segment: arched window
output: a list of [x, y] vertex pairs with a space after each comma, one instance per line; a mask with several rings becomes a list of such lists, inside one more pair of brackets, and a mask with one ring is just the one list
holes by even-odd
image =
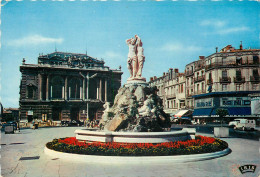
[[36, 97], [36, 87], [33, 85], [27, 85], [27, 87], [26, 98], [31, 99], [35, 99]]
[[80, 80], [77, 78], [72, 78], [69, 83], [69, 98], [72, 99], [80, 99], [80, 85], [81, 87]]
[[56, 77], [53, 77], [51, 84], [51, 98], [54, 99], [59, 99], [63, 98], [63, 97], [64, 81], [62, 77], [58, 76], [54, 76]]

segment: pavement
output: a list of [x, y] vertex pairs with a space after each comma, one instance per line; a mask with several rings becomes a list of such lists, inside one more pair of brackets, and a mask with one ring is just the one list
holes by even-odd
[[[259, 141], [249, 139], [237, 138], [220, 138], [228, 143], [232, 152], [226, 156], [215, 159], [194, 162], [178, 163], [168, 163], [164, 162], [156, 163], [142, 163], [130, 164], [126, 163], [122, 164], [101, 164], [89, 162], [70, 162], [48, 156], [43, 151], [46, 143], [55, 138], [67, 137], [74, 136], [74, 131], [81, 127], [58, 127], [54, 128], [42, 128], [34, 130], [30, 129], [23, 129], [19, 132], [14, 134], [7, 134], [1, 133], [1, 175], [5, 177], [75, 177], [73, 176], [82, 177], [131, 177], [184, 177], [188, 176], [209, 177], [227, 177], [231, 176], [242, 177], [255, 177], [260, 176], [260, 172]], [[249, 172], [242, 174], [237, 167], [248, 164], [257, 165], [254, 173]], [[208, 134], [198, 133], [207, 136], [213, 136], [212, 134]]]

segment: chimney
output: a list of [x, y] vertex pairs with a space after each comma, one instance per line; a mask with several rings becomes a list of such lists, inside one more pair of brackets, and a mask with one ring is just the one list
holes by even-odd
[[243, 50], [242, 41], [239, 42], [241, 42], [240, 46], [240, 50]]
[[205, 58], [205, 56], [199, 56], [199, 58], [200, 60], [204, 60]]
[[216, 53], [218, 53], [218, 47], [216, 47]]
[[165, 72], [163, 72], [163, 76], [165, 76]]
[[153, 81], [153, 77], [150, 77], [150, 81]]
[[179, 72], [177, 67], [176, 69], [175, 67], [174, 72], [177, 73]]
[[154, 80], [158, 79], [156, 78], [158, 77], [154, 76]]

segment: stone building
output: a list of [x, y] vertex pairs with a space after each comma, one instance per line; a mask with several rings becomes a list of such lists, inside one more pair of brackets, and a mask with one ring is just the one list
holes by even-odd
[[91, 120], [101, 118], [104, 103], [113, 101], [116, 94], [121, 85], [121, 70], [113, 70], [106, 66], [104, 60], [98, 60], [85, 54], [68, 53], [60, 52], [55, 52], [47, 55], [40, 55], [38, 58], [38, 64], [26, 64], [24, 58], [23, 63], [20, 67], [20, 71], [22, 76], [20, 86], [20, 116], [21, 120], [28, 120], [29, 122], [35, 119], [46, 121], [49, 120], [55, 121], [66, 120], [79, 120], [83, 121], [88, 118]]
[[205, 121], [211, 121], [217, 117], [216, 112], [217, 108], [224, 108], [228, 110], [230, 119], [233, 119], [237, 117], [254, 117], [251, 113], [250, 103], [252, 97], [249, 95], [259, 95], [260, 91], [260, 78], [259, 80], [260, 66], [259, 61], [260, 49], [243, 49], [242, 44], [241, 44], [239, 49], [236, 49], [230, 45], [226, 46], [218, 52], [206, 57], [200, 56], [198, 60], [192, 62], [186, 65], [184, 74], [177, 73], [176, 77], [169, 77], [172, 70], [171, 69], [159, 79], [162, 81], [159, 83], [155, 76], [150, 79], [150, 85], [159, 87], [159, 90], [164, 90], [164, 107], [165, 111], [171, 114], [175, 114], [177, 110], [194, 110], [193, 116], [198, 122], [202, 119]]
[[158, 78], [155, 76], [150, 78], [150, 86], [155, 86], [159, 89], [158, 94], [163, 100], [164, 110], [167, 113], [171, 114], [175, 114], [178, 110], [186, 108], [185, 107], [185, 100], [186, 96], [185, 91], [185, 86], [186, 82], [184, 73], [179, 73], [179, 70], [170, 68], [168, 72], [167, 73], [163, 73], [163, 76]]
[[[217, 108], [227, 109], [229, 113], [228, 118], [231, 119], [242, 117], [254, 117], [251, 113], [251, 99], [250, 95], [260, 93], [260, 81], [259, 77], [260, 69], [259, 61], [260, 49], [243, 49], [242, 43], [239, 49], [236, 49], [230, 45], [227, 46], [202, 60], [204, 67], [195, 72], [193, 76], [195, 83], [196, 73], [204, 73], [204, 80], [194, 86], [195, 92], [196, 89], [201, 87], [201, 94], [194, 93], [193, 97], [194, 101], [194, 109], [193, 118], [197, 118], [198, 122], [201, 118], [205, 121], [210, 121], [217, 117], [216, 112]], [[185, 69], [189, 69], [187, 65]]]

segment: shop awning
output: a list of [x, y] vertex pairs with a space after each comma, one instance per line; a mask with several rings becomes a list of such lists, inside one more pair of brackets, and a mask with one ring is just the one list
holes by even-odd
[[203, 117], [210, 116], [212, 111], [212, 108], [205, 108], [203, 109], [195, 109], [192, 115], [194, 116], [192, 117]]
[[[227, 109], [229, 113], [229, 115], [251, 115], [251, 107], [231, 107], [227, 108]], [[216, 109], [214, 109], [211, 115], [216, 115]]]
[[181, 110], [176, 114], [175, 113], [174, 117], [181, 117], [190, 110]]

